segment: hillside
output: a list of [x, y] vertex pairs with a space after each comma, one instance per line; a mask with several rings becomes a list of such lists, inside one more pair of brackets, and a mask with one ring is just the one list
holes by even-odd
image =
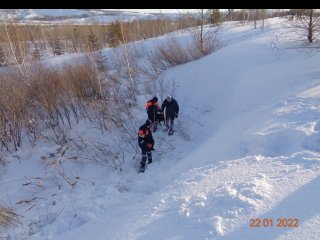
[[[43, 155], [50, 156], [58, 151], [59, 145], [46, 142], [27, 147], [15, 154], [6, 156], [9, 162], [0, 172], [0, 199], [5, 199], [13, 204], [20, 199], [31, 199], [38, 204], [18, 205], [18, 213], [24, 216], [22, 224], [0, 234], [4, 238], [40, 240], [44, 239], [65, 240], [70, 239], [87, 240], [122, 239], [156, 240], [169, 239], [216, 239], [220, 240], [245, 239], [320, 239], [320, 191], [320, 119], [320, 73], [319, 69], [320, 55], [288, 47], [295, 36], [293, 32], [283, 27], [283, 20], [275, 18], [267, 20], [265, 29], [255, 29], [250, 25], [242, 25], [237, 22], [223, 23], [219, 36], [225, 46], [216, 52], [201, 59], [169, 69], [160, 76], [168, 86], [175, 85], [173, 97], [178, 100], [180, 107], [179, 117], [176, 121], [176, 134], [169, 136], [160, 130], [154, 133], [156, 143], [153, 162], [143, 174], [138, 174], [135, 169], [140, 159], [139, 155], [133, 158], [128, 156], [124, 161], [121, 172], [107, 172], [90, 165], [69, 165], [73, 176], [80, 176], [77, 187], [72, 189], [65, 184], [59, 189], [53, 179], [44, 185], [36, 176], [46, 179], [52, 177], [40, 160]], [[137, 106], [133, 109], [134, 117], [128, 121], [137, 129], [146, 120], [144, 105], [149, 96], [139, 96]], [[105, 141], [115, 135], [101, 134], [97, 129], [79, 125], [72, 128], [80, 136]], [[168, 36], [135, 43], [148, 49], [154, 41], [161, 41]], [[188, 41], [188, 32], [177, 34], [181, 41]], [[109, 56], [111, 49], [106, 49], [103, 54]], [[34, 186], [27, 190], [23, 183]], [[172, 94], [169, 90], [164, 94]]]

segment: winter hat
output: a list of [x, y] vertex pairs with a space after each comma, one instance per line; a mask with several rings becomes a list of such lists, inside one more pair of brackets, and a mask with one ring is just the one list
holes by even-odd
[[169, 94], [166, 99], [167, 99], [168, 102], [171, 102], [172, 98]]
[[157, 103], [158, 99], [157, 97], [153, 97], [153, 99], [152, 99], [155, 103], [156, 101]]

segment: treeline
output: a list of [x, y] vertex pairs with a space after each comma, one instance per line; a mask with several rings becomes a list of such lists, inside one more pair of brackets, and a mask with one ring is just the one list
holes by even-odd
[[[89, 24], [85, 25], [65, 24], [44, 24], [36, 25], [28, 24], [8, 23], [0, 25], [0, 67], [39, 59], [43, 56], [50, 55], [58, 55], [83, 52], [94, 51], [109, 47], [115, 47], [125, 42], [129, 42], [156, 37], [174, 31], [201, 25], [200, 8], [199, 11], [192, 14], [181, 14], [181, 16], [175, 18], [171, 18], [164, 16], [156, 19], [136, 20], [125, 22], [116, 21], [109, 24]], [[256, 28], [256, 21], [267, 18], [284, 16], [290, 14], [290, 10], [275, 9], [271, 11], [264, 9], [242, 9], [238, 10], [232, 9], [228, 9], [224, 12], [218, 9], [209, 9], [209, 15], [206, 24], [219, 24], [225, 21], [240, 21], [241, 23], [254, 22]]]
[[0, 66], [5, 66], [20, 63], [24, 61], [30, 61], [34, 59], [38, 59], [45, 55], [59, 55], [67, 53], [73, 53], [93, 51], [108, 47], [115, 47], [124, 42], [128, 42], [156, 37], [170, 32], [195, 26], [199, 23], [196, 18], [190, 15], [182, 16], [176, 19], [162, 18], [150, 20], [136, 20], [129, 22], [121, 22], [117, 21], [107, 25], [98, 24], [82, 25], [66, 24], [44, 25], [38, 25], [4, 24], [0, 25]]
[[231, 9], [227, 9], [227, 11], [222, 15], [221, 16], [222, 21], [237, 21], [244, 22], [248, 21], [261, 20], [266, 18], [281, 17], [288, 15], [289, 11], [290, 10], [278, 9]]

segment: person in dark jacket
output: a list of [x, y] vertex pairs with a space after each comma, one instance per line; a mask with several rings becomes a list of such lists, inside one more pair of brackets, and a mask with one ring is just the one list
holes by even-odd
[[138, 133], [138, 142], [140, 149], [141, 147], [142, 158], [140, 162], [141, 166], [140, 168], [140, 172], [144, 172], [147, 158], [148, 158], [148, 164], [152, 163], [152, 151], [154, 150], [154, 146], [155, 142], [153, 137], [152, 134], [151, 128], [152, 124], [151, 120], [148, 119], [142, 126], [140, 126]]
[[148, 119], [152, 121], [153, 129], [154, 133], [157, 129], [157, 122], [158, 124], [157, 117], [159, 111], [160, 113], [161, 109], [161, 108], [158, 102], [158, 98], [157, 97], [153, 97], [151, 100], [147, 101], [146, 106], [147, 113], [148, 115]]
[[174, 120], [176, 118], [178, 118], [179, 108], [178, 102], [173, 98], [171, 96], [167, 96], [163, 103], [162, 102], [161, 108], [165, 113], [165, 119], [166, 129], [164, 130], [168, 130], [169, 128], [169, 134], [172, 134], [173, 132]]

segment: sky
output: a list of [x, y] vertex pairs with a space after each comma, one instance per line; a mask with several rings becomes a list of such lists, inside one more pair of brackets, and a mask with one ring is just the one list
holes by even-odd
[[[175, 134], [169, 137], [161, 125], [154, 135], [156, 149], [153, 153], [153, 161], [142, 175], [137, 172], [141, 155], [133, 152], [125, 157], [121, 172], [112, 172], [94, 165], [71, 164], [69, 159], [76, 153], [67, 148], [65, 156], [61, 154], [61, 146], [51, 142], [42, 142], [19, 151], [19, 160], [12, 154], [6, 153], [9, 164], [0, 171], [0, 200], [14, 204], [22, 199], [34, 199], [34, 205], [15, 205], [19, 214], [23, 215], [22, 224], [15, 228], [0, 232], [0, 237], [10, 237], [14, 239], [25, 236], [32, 240], [64, 240], [75, 239], [82, 240], [93, 239], [97, 240], [116, 239], [122, 240], [175, 239], [187, 240], [200, 239], [230, 240], [245, 239], [320, 239], [320, 194], [319, 190], [320, 182], [320, 113], [319, 100], [320, 96], [319, 53], [313, 54], [293, 48], [294, 31], [283, 27], [283, 20], [276, 18], [266, 20], [264, 29], [232, 22], [223, 23], [219, 32], [219, 40], [224, 43], [222, 48], [203, 58], [167, 70], [159, 77], [165, 87], [164, 96], [170, 94], [178, 101], [180, 108], [179, 117], [175, 121]], [[59, 180], [59, 187], [49, 180], [55, 170], [41, 160], [41, 156], [54, 156], [54, 160], [60, 160], [68, 174], [80, 177], [76, 188], [71, 188], [63, 179]], [[116, 146], [121, 144], [121, 139], [116, 138], [117, 134], [103, 134], [85, 121], [73, 126], [70, 134], [81, 136], [85, 139], [108, 142], [112, 136]], [[137, 53], [151, 51], [174, 34], [184, 45], [191, 42], [190, 32], [180, 32], [127, 45]], [[144, 94], [137, 97], [137, 104], [132, 110], [133, 116], [127, 123], [137, 129], [146, 120], [145, 102], [153, 96]], [[118, 56], [119, 49], [104, 49], [102, 54], [110, 60]], [[136, 54], [135, 59], [138, 67], [149, 63], [144, 54]], [[77, 62], [78, 55], [71, 58], [56, 57], [54, 63]], [[140, 81], [147, 82], [148, 78], [141, 75]], [[36, 176], [43, 180], [32, 180], [32, 176]]]

